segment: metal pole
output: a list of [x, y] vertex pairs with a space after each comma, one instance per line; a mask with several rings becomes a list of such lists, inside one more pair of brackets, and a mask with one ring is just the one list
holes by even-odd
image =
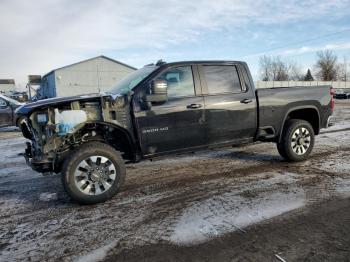
[[99, 64], [96, 65], [97, 71], [97, 78], [98, 84], [97, 82], [98, 86], [98, 92], [100, 93], [101, 92], [100, 87], [99, 71], [98, 65]]
[[29, 83], [28, 83], [26, 87], [28, 88], [29, 101], [30, 99], [31, 101], [32, 96], [31, 95], [31, 87]]

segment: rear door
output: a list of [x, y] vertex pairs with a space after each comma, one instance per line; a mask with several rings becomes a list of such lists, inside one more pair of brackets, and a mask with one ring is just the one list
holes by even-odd
[[243, 68], [240, 68], [239, 64], [204, 64], [199, 66], [200, 78], [203, 88], [205, 108], [206, 139], [209, 144], [215, 144], [247, 141], [253, 139], [255, 135], [257, 126], [257, 102], [255, 97], [254, 90], [250, 88], [249, 80], [244, 74]]
[[11, 125], [12, 123], [12, 109], [10, 105], [7, 101], [0, 97], [0, 126], [4, 126]]
[[138, 128], [138, 133], [141, 143], [141, 147], [142, 151], [145, 156], [158, 155], [167, 152], [172, 152], [185, 151], [189, 149], [203, 145], [205, 137], [204, 126], [204, 99], [201, 95], [198, 73], [195, 66], [187, 65], [185, 66], [174, 66], [166, 69], [156, 76], [153, 80], [161, 79], [167, 81], [168, 91], [168, 101], [164, 103], [160, 104], [153, 103], [150, 108], [146, 109], [135, 108], [134, 111]]

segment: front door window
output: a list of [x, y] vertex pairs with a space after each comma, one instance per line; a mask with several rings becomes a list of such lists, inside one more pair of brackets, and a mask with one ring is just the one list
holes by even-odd
[[195, 95], [195, 91], [192, 71], [191, 66], [182, 66], [184, 67], [180, 67], [172, 68], [168, 69], [159, 76], [156, 80], [165, 80], [167, 83], [168, 97], [170, 98], [181, 97], [190, 97]]

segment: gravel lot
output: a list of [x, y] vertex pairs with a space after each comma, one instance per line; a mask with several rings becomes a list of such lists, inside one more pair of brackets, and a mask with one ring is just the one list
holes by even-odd
[[301, 163], [287, 163], [280, 158], [274, 144], [257, 143], [247, 146], [185, 155], [128, 165], [126, 182], [121, 192], [109, 202], [92, 206], [82, 206], [71, 202], [63, 190], [59, 175], [43, 176], [31, 170], [17, 154], [24, 150], [24, 140], [15, 128], [0, 128], [0, 261], [41, 261], [45, 260], [76, 261], [216, 261], [278, 261], [277, 255], [287, 261], [350, 261], [350, 101], [336, 101], [337, 124], [317, 137], [314, 152], [308, 161]]

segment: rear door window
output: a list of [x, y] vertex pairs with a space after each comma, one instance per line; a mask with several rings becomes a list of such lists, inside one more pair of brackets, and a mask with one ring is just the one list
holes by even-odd
[[208, 91], [209, 94], [232, 93], [241, 93], [242, 90], [236, 66], [232, 65], [204, 65], [202, 67]]

